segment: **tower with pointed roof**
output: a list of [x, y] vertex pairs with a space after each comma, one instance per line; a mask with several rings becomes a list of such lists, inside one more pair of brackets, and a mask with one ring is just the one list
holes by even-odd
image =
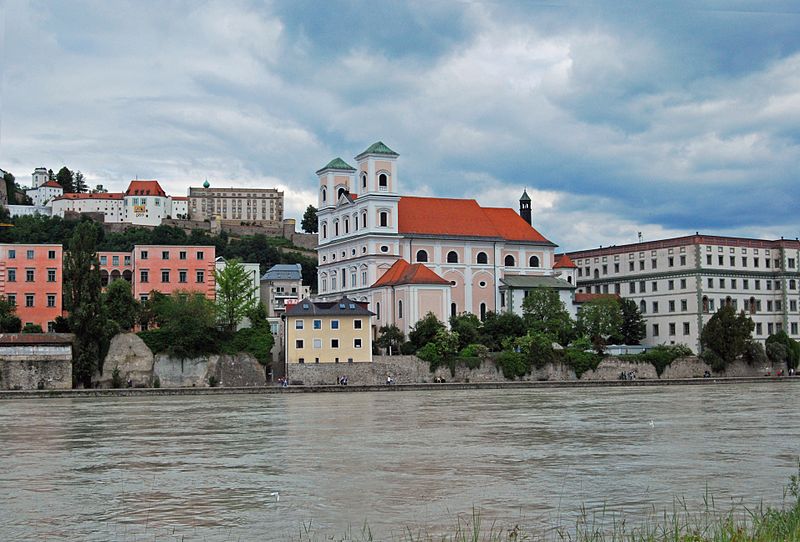
[[519, 211], [520, 216], [530, 225], [532, 225], [531, 199], [527, 193], [527, 190], [525, 189], [519, 201], [520, 206]]

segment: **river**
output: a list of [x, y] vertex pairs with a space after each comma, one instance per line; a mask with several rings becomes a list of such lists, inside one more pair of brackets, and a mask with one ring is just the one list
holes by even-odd
[[298, 538], [303, 529], [342, 536], [349, 528], [359, 532], [365, 520], [378, 540], [399, 535], [405, 527], [436, 533], [451, 531], [457, 517], [479, 509], [482, 519], [532, 529], [573, 523], [579, 508], [624, 510], [631, 521], [649, 507], [670, 508], [676, 495], [696, 506], [708, 491], [720, 505], [741, 499], [747, 504], [781, 502], [782, 490], [797, 467], [800, 439], [797, 406], [800, 401], [800, 384], [763, 383], [710, 386], [438, 391], [264, 395], [94, 398], [0, 401], [0, 540], [272, 540]]

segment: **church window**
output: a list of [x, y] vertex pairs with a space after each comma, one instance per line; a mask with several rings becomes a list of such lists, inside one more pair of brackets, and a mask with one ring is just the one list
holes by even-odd
[[361, 220], [362, 227], [366, 228], [367, 226], [367, 215], [366, 211], [362, 213], [362, 222]]
[[514, 256], [510, 255], [506, 255], [504, 262], [505, 266], [510, 267], [514, 267], [515, 265], [515, 260]]
[[451, 317], [455, 317], [457, 314], [457, 307], [456, 303], [451, 303], [450, 311]]
[[338, 221], [334, 221], [334, 236], [338, 236], [339, 234], [339, 223]]
[[337, 192], [337, 199], [342, 197], [341, 196], [346, 192], [346, 189], [343, 187], [340, 187]]
[[388, 186], [388, 178], [386, 174], [382, 172], [379, 176], [379, 188], [382, 190], [386, 190]]
[[532, 267], [536, 268], [540, 267], [540, 262], [538, 257], [536, 256], [531, 256], [529, 261], [530, 267]]
[[447, 263], [458, 263], [458, 254], [454, 251], [449, 251], [447, 255]]
[[428, 262], [428, 255], [426, 251], [424, 250], [419, 250], [416, 255], [416, 261], [419, 262]]
[[485, 303], [481, 303], [480, 306], [480, 319], [481, 321], [485, 321], [486, 315], [486, 310], [487, 308]]
[[327, 238], [327, 223], [323, 222], [322, 227], [322, 235], [323, 239]]
[[398, 319], [402, 319], [403, 317], [403, 307], [402, 300], [398, 300]]
[[477, 255], [477, 260], [476, 260], [478, 264], [487, 264], [488, 262], [488, 258], [486, 253], [484, 252], [479, 252]]
[[379, 222], [381, 227], [387, 227], [388, 225], [388, 212], [384, 211], [381, 211], [379, 217]]
[[377, 302], [376, 305], [376, 319], [379, 320], [381, 319], [381, 310], [380, 302]]
[[361, 177], [362, 184], [362, 188], [366, 189], [367, 187], [367, 174], [364, 172], [362, 172]]
[[344, 232], [345, 234], [349, 233], [349, 219], [347, 218], [345, 218], [343, 222], [344, 224]]
[[326, 202], [327, 195], [327, 191], [325, 187], [323, 187], [321, 192], [322, 196], [322, 201], [325, 202]]

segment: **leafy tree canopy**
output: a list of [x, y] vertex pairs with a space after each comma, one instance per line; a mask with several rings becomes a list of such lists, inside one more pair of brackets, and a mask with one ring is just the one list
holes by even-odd
[[519, 316], [511, 312], [506, 312], [496, 313], [489, 311], [487, 313], [482, 326], [482, 338], [481, 342], [493, 351], [498, 351], [501, 349], [504, 339], [511, 337], [519, 337], [526, 334], [526, 329], [524, 320]]
[[140, 305], [133, 296], [130, 284], [127, 280], [118, 279], [110, 283], [104, 295], [104, 302], [108, 317], [117, 323], [122, 330], [131, 330], [138, 320]]
[[433, 313], [429, 312], [412, 327], [409, 333], [409, 341], [413, 346], [416, 351], [428, 343], [432, 342], [439, 331], [445, 329], [445, 325], [440, 321], [436, 317]]
[[628, 345], [637, 345], [646, 335], [646, 323], [638, 308], [637, 304], [632, 300], [624, 298], [620, 300], [620, 306], [622, 313], [622, 323], [619, 332], [619, 342]]
[[701, 333], [701, 343], [704, 348], [709, 350], [713, 353], [712, 364], [715, 370], [723, 369], [745, 353], [747, 345], [754, 327], [754, 322], [741, 311], [738, 315], [732, 305], [723, 305], [711, 318], [705, 325]]
[[528, 329], [535, 334], [543, 333], [548, 335], [565, 347], [575, 335], [575, 325], [559, 295], [557, 290], [549, 288], [536, 288], [528, 293], [522, 303], [525, 323]]
[[214, 272], [217, 286], [217, 294], [216, 299], [218, 320], [221, 326], [228, 331], [233, 332], [248, 313], [255, 308], [258, 288], [253, 285], [252, 279], [240, 261], [234, 259], [228, 260], [222, 270]]
[[318, 233], [317, 209], [313, 206], [309, 205], [306, 210], [303, 216], [301, 223], [301, 227], [304, 232], [309, 233]]
[[462, 349], [471, 344], [479, 343], [481, 336], [481, 323], [478, 317], [474, 314], [466, 312], [458, 315], [451, 316], [450, 321], [450, 327], [453, 332], [458, 334], [459, 340], [459, 349]]
[[592, 341], [598, 353], [602, 353], [605, 346], [610, 338], [618, 335], [623, 321], [622, 310], [617, 299], [610, 297], [602, 297], [586, 303], [582, 306], [578, 314], [578, 330], [588, 336]]
[[395, 325], [388, 325], [379, 328], [379, 335], [375, 342], [376, 346], [385, 349], [393, 354], [400, 354], [400, 347], [403, 343], [405, 339], [403, 332]]

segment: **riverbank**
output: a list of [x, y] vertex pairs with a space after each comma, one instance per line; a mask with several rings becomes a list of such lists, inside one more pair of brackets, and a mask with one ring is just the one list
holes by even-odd
[[471, 383], [456, 382], [452, 383], [423, 383], [387, 385], [349, 385], [345, 386], [327, 385], [282, 387], [275, 385], [260, 387], [215, 387], [84, 389], [54, 390], [0, 390], [0, 400], [25, 399], [74, 398], [119, 397], [213, 395], [251, 395], [297, 393], [345, 393], [368, 392], [436, 391], [502, 389], [550, 389], [573, 388], [602, 388], [707, 385], [725, 385], [747, 383], [800, 383], [800, 377], [717, 377], [713, 378], [616, 380], [603, 381], [593, 380], [481, 382]]

